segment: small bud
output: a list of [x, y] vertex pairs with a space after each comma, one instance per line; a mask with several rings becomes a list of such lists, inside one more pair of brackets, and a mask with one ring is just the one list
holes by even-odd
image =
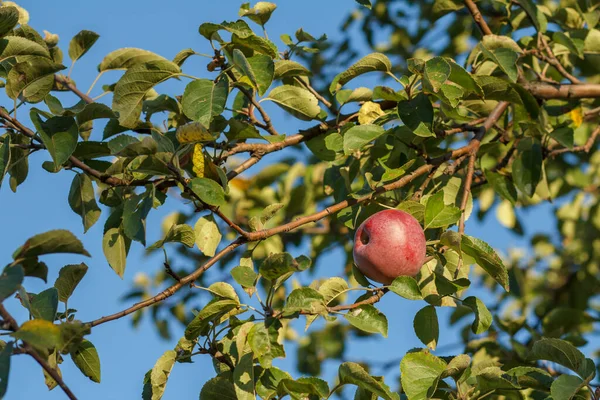
[[59, 41], [59, 37], [57, 34], [53, 34], [45, 30], [43, 31], [45, 35], [44, 40], [45, 42], [49, 48], [55, 47], [58, 43]]

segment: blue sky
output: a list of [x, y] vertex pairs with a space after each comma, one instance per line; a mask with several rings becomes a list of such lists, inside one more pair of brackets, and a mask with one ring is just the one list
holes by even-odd
[[[181, 49], [190, 48], [200, 52], [210, 52], [206, 40], [198, 34], [199, 23], [236, 19], [240, 1], [223, 0], [209, 1], [106, 0], [100, 1], [64, 0], [56, 1], [24, 0], [19, 3], [31, 13], [30, 24], [40, 32], [45, 29], [60, 36], [62, 48], [66, 54], [70, 38], [82, 29], [92, 30], [102, 35], [90, 52], [77, 62], [72, 76], [81, 88], [86, 90], [95, 77], [96, 66], [107, 53], [120, 47], [140, 47], [171, 58]], [[120, 296], [130, 289], [133, 276], [140, 271], [151, 273], [162, 266], [159, 259], [143, 257], [143, 248], [135, 243], [128, 258], [128, 266], [123, 281], [110, 269], [103, 256], [101, 246], [102, 225], [106, 215], [84, 236], [80, 218], [67, 206], [67, 195], [72, 179], [72, 173], [49, 174], [41, 168], [41, 163], [49, 158], [44, 152], [30, 158], [30, 176], [14, 195], [5, 184], [0, 191], [4, 230], [11, 233], [4, 236], [0, 245], [0, 257], [7, 262], [15, 248], [32, 235], [52, 229], [68, 229], [82, 239], [92, 258], [84, 260], [80, 257], [60, 255], [44, 258], [50, 268], [49, 281], [51, 285], [62, 265], [84, 261], [91, 267], [70, 301], [70, 306], [78, 309], [78, 319], [89, 320], [121, 310], [129, 304], [119, 301]], [[153, 326], [146, 322], [133, 331], [129, 318], [124, 318], [95, 328], [89, 338], [99, 350], [102, 366], [102, 383], [98, 385], [83, 377], [69, 359], [60, 365], [66, 382], [81, 399], [140, 399], [144, 374], [164, 351], [172, 349], [174, 345], [159, 338]], [[390, 336], [386, 339], [377, 337], [350, 343], [346, 356], [349, 360], [377, 359], [382, 361], [398, 358], [410, 348], [422, 346], [413, 333], [412, 322], [414, 315], [425, 304], [406, 300], [394, 296], [385, 296], [379, 307], [388, 315]], [[278, 2], [278, 8], [267, 28], [271, 39], [282, 45], [278, 38], [281, 33], [292, 34], [300, 26], [315, 36], [325, 33], [331, 38], [336, 38], [341, 20], [356, 5], [353, 0], [306, 0], [301, 3], [289, 1]], [[48, 393], [40, 368], [28, 356], [13, 357], [7, 398], [22, 398], [64, 399], [64, 395], [58, 388]], [[208, 356], [197, 356], [194, 364], [176, 364], [163, 399], [196, 399], [203, 383], [215, 374]], [[482, 238], [501, 250], [513, 246], [525, 246], [525, 242], [500, 226], [491, 214], [483, 225], [472, 219], [467, 226], [467, 233]], [[161, 218], [183, 205], [172, 199], [167, 205], [151, 213], [148, 222], [148, 243], [159, 238]], [[525, 225], [534, 224], [538, 230], [552, 231], [551, 219], [546, 216], [551, 207], [545, 206], [542, 210], [527, 214], [524, 219]], [[283, 116], [269, 105], [276, 126], [285, 126], [286, 133], [292, 133], [307, 125]], [[198, 59], [186, 65], [187, 72], [196, 76], [205, 74], [206, 59]], [[10, 300], [7, 307], [21, 323], [27, 316], [15, 300]], [[288, 359], [277, 361], [276, 366], [293, 371], [295, 351], [290, 347]], [[25, 285], [29, 292], [40, 292], [45, 286], [38, 280], [28, 278]], [[333, 252], [323, 259], [320, 265], [341, 266], [341, 259]], [[99, 95], [100, 84], [116, 82], [118, 73], [106, 75], [91, 95]], [[458, 341], [457, 336], [444, 334], [439, 345], [444, 346]], [[326, 369], [325, 378], [332, 382], [337, 365], [331, 362]], [[315, 277], [327, 277], [333, 269], [337, 274], [340, 269], [320, 267]], [[445, 323], [450, 310], [440, 310], [443, 333], [449, 329]], [[3, 95], [1, 105], [10, 108], [12, 102]], [[398, 366], [391, 370], [390, 377], [398, 376]], [[93, 133], [92, 139], [100, 140], [100, 130]], [[182, 90], [185, 82], [168, 88]], [[357, 44], [367, 52], [357, 35]], [[174, 338], [182, 335], [182, 330], [173, 333]]]

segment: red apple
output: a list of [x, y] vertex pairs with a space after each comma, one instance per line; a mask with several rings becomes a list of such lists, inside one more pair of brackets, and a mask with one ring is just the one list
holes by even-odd
[[399, 276], [415, 276], [419, 271], [424, 263], [426, 252], [426, 241], [422, 227], [414, 217], [401, 210], [390, 209], [376, 213], [365, 220], [356, 231], [354, 241], [353, 257], [358, 268], [364, 275], [373, 280], [387, 285]]

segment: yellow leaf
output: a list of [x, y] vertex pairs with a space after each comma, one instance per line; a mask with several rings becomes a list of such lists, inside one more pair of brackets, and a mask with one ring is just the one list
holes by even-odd
[[383, 111], [378, 103], [367, 101], [361, 107], [358, 113], [358, 120], [361, 125], [370, 124], [380, 116], [384, 115]]
[[176, 135], [177, 140], [182, 144], [187, 143], [202, 141], [210, 141], [214, 139], [213, 135], [208, 131], [206, 127], [200, 123], [196, 122], [184, 125], [177, 128]]
[[200, 144], [195, 144], [193, 151], [192, 161], [193, 167], [193, 171], [197, 177], [204, 177], [205, 169], [205, 163], [203, 151], [203, 146]]
[[570, 118], [577, 129], [583, 122], [583, 115], [582, 111], [580, 107], [577, 107], [570, 112]]

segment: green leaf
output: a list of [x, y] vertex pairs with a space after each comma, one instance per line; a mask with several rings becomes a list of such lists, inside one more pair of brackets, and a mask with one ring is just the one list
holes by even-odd
[[354, 126], [344, 133], [343, 140], [343, 147], [345, 155], [349, 155], [353, 153], [382, 135], [386, 132], [383, 127], [376, 125], [368, 124], [370, 125], [362, 125]]
[[229, 299], [215, 299], [207, 304], [195, 317], [187, 326], [185, 332], [185, 337], [190, 340], [194, 340], [204, 333], [208, 327], [210, 322], [217, 320], [238, 306], [239, 302]]
[[338, 277], [333, 277], [327, 279], [319, 286], [318, 291], [324, 297], [325, 304], [329, 304], [332, 300], [336, 298], [341, 294], [349, 290], [348, 283], [345, 279]]
[[516, 82], [518, 73], [516, 63], [518, 59], [519, 55], [522, 51], [518, 45], [514, 40], [507, 36], [485, 35], [482, 40], [479, 47], [485, 56], [487, 58], [498, 65], [502, 71], [506, 73], [511, 82]]
[[258, 231], [264, 229], [264, 225], [271, 219], [275, 216], [275, 214], [285, 206], [283, 203], [275, 203], [268, 206], [261, 212], [260, 216], [253, 217], [249, 220], [248, 224], [253, 231]]
[[474, 334], [479, 334], [483, 333], [488, 330], [492, 323], [493, 318], [491, 314], [483, 302], [478, 298], [473, 296], [469, 296], [462, 301], [463, 305], [467, 306], [473, 311], [475, 315], [475, 319], [473, 323], [471, 328]]
[[233, 287], [229, 284], [225, 282], [215, 282], [208, 287], [207, 290], [216, 296], [224, 299], [228, 299], [236, 301], [239, 305], [239, 298]]
[[156, 242], [152, 245], [148, 247], [148, 250], [156, 249], [162, 247], [166, 243], [174, 242], [181, 243], [190, 248], [193, 247], [196, 239], [196, 236], [193, 229], [189, 225], [185, 224], [173, 224], [169, 229], [164, 238]]
[[390, 291], [404, 298], [411, 300], [422, 300], [423, 296], [417, 282], [414, 277], [406, 276], [399, 276], [393, 281], [389, 287]]
[[9, 97], [15, 100], [20, 98], [30, 103], [37, 103], [43, 100], [53, 88], [54, 80], [54, 74], [66, 68], [65, 66], [53, 62], [45, 58], [39, 57], [35, 57], [23, 62], [18, 63], [14, 65], [8, 74], [6, 84], [6, 92]]
[[[262, 357], [266, 355], [270, 355], [271, 351], [271, 340], [267, 329], [263, 323], [259, 323], [257, 324], [251, 324], [252, 326], [247, 336], [247, 341], [255, 357], [259, 359], [261, 366], [265, 368], [270, 368], [271, 366], [272, 357]], [[238, 352], [242, 352], [241, 351], [238, 347]]]
[[489, 245], [481, 240], [471, 236], [463, 235], [461, 242], [461, 248], [464, 253], [474, 258], [476, 263], [482, 268], [508, 292], [509, 290], [509, 280], [507, 270], [499, 256], [496, 253]]
[[236, 35], [241, 38], [246, 38], [255, 35], [251, 29], [245, 21], [241, 20], [238, 20], [234, 22], [224, 22], [220, 24], [208, 23], [204, 23], [200, 25], [199, 29], [199, 33], [207, 39], [209, 40], [213, 40], [213, 35], [220, 30], [225, 30], [231, 33]]
[[123, 232], [129, 239], [137, 241], [141, 243], [145, 246], [146, 228], [146, 219], [153, 205], [153, 187], [145, 192], [138, 195], [131, 196], [124, 204], [122, 222], [123, 220]]
[[338, 132], [332, 132], [324, 135], [319, 135], [306, 142], [307, 146], [312, 153], [320, 159], [324, 161], [334, 161], [339, 153], [343, 150], [343, 145], [344, 139]]
[[11, 163], [11, 139], [9, 135], [0, 138], [0, 188], [4, 177], [8, 171]]
[[427, 352], [413, 352], [405, 354], [400, 364], [401, 378], [402, 387], [408, 398], [412, 400], [424, 400], [430, 398], [437, 385], [439, 376], [443, 373], [446, 368], [446, 363], [439, 358]]
[[37, 319], [41, 319], [53, 322], [55, 319], [58, 306], [58, 292], [56, 288], [49, 288], [36, 295], [33, 295], [30, 301], [30, 310], [33, 317]]
[[434, 92], [438, 92], [444, 83], [449, 79], [451, 72], [451, 67], [449, 63], [442, 57], [434, 57], [425, 62], [424, 76], [426, 80], [431, 86]]
[[235, 388], [232, 382], [228, 379], [221, 377], [216, 377], [207, 381], [202, 388], [200, 395], [200, 400], [238, 400], [236, 393]]
[[253, 360], [254, 354], [251, 352], [242, 355], [233, 372], [233, 379], [235, 391], [238, 399], [241, 400], [255, 400], [254, 387], [254, 371]]
[[243, 3], [239, 11], [239, 16], [246, 17], [250, 19], [254, 22], [262, 26], [266, 24], [277, 7], [275, 4], [269, 2], [259, 1], [251, 8], [250, 8], [248, 3]]
[[76, 116], [77, 122], [80, 126], [89, 121], [100, 119], [113, 119], [119, 117], [113, 112], [111, 108], [104, 104], [100, 103], [91, 103], [86, 105]]
[[70, 58], [73, 62], [77, 60], [83, 56], [95, 43], [98, 40], [99, 36], [98, 34], [92, 31], [82, 30], [73, 37], [69, 44], [69, 48], [68, 53]]
[[348, 384], [355, 385], [368, 391], [371, 392], [380, 397], [387, 400], [392, 400], [394, 397], [387, 388], [369, 374], [363, 367], [356, 363], [350, 362], [344, 362], [339, 366], [338, 373], [339, 384], [342, 385]]
[[129, 249], [132, 240], [125, 236], [122, 228], [118, 227], [109, 228], [104, 234], [102, 243], [104, 254], [111, 268], [116, 272], [118, 276], [123, 277], [126, 265], [126, 259]]
[[59, 272], [59, 275], [54, 284], [54, 286], [58, 292], [58, 299], [63, 302], [66, 302], [72, 294], [79, 283], [87, 272], [88, 268], [86, 264], [82, 263], [81, 264], [69, 265], [64, 266]]
[[119, 123], [123, 126], [129, 128], [135, 128], [142, 110], [144, 98], [149, 90], [150, 90], [156, 85], [180, 74], [180, 67], [170, 61], [164, 60], [155, 60], [135, 65], [126, 71], [116, 84], [114, 91], [112, 109], [119, 114]]
[[345, 71], [337, 75], [332, 82], [328, 90], [332, 93], [336, 92], [348, 82], [356, 77], [368, 72], [379, 71], [389, 73], [392, 67], [390, 60], [383, 53], [373, 53], [364, 57]]
[[396, 208], [403, 211], [407, 212], [411, 215], [421, 223], [424, 221], [425, 207], [424, 205], [418, 202], [410, 200], [408, 200], [399, 204]]
[[269, 100], [274, 102], [283, 109], [297, 118], [301, 120], [308, 121], [315, 119], [320, 114], [321, 110], [318, 104], [317, 98], [308, 90], [300, 87], [288, 85], [284, 85], [274, 88], [262, 101]]
[[541, 146], [538, 141], [530, 138], [526, 138], [519, 142], [518, 149], [518, 153], [512, 165], [512, 172], [513, 180], [518, 188], [525, 194], [530, 197], [534, 195], [538, 184], [542, 176], [542, 163], [543, 159]]
[[101, 373], [100, 360], [95, 346], [89, 341], [84, 339], [75, 351], [71, 355], [72, 359], [75, 364], [84, 375], [94, 382], [99, 383], [101, 382]]
[[234, 280], [244, 288], [254, 287], [256, 280], [258, 276], [255, 271], [251, 268], [246, 266], [236, 266], [231, 270], [231, 274]]
[[553, 42], [560, 44], [566, 47], [572, 53], [577, 55], [580, 59], [584, 59], [583, 46], [583, 42], [582, 44], [580, 40], [577, 45], [574, 40], [561, 31], [557, 31], [552, 34], [552, 38]]
[[572, 128], [566, 127], [559, 127], [550, 132], [549, 136], [558, 142], [562, 145], [567, 148], [572, 149], [574, 145], [574, 132]]
[[371, 8], [372, 10], [372, 5], [370, 0], [355, 0], [357, 3], [361, 5], [370, 10]]
[[458, 377], [464, 371], [468, 368], [471, 363], [471, 357], [466, 354], [462, 354], [453, 358], [448, 364], [441, 376], [442, 379], [448, 377]]
[[584, 386], [585, 386], [585, 382], [580, 378], [576, 376], [562, 374], [555, 380], [554, 380], [551, 386], [551, 395], [553, 400], [569, 400], [575, 397], [578, 391]]
[[366, 332], [375, 333], [380, 333], [383, 337], [387, 337], [388, 329], [388, 322], [386, 316], [378, 310], [372, 305], [368, 304], [366, 305], [362, 305], [356, 308], [350, 310], [344, 315], [345, 319], [357, 328]]
[[53, 117], [44, 122], [33, 109], [30, 114], [32, 120], [35, 125], [42, 140], [49, 152], [56, 167], [60, 166], [66, 162], [72, 154], [76, 148], [79, 132], [75, 119], [71, 117]]
[[[477, 95], [479, 97], [483, 97], [484, 95], [483, 91], [480, 85], [475, 80], [472, 75], [463, 68], [457, 64], [453, 61], [448, 61], [450, 65], [451, 69], [450, 75], [448, 79], [452, 82], [460, 86], [466, 90]], [[463, 7], [462, 1], [460, 4], [461, 8]]]
[[216, 82], [206, 79], [200, 79], [190, 82], [186, 87], [181, 101], [184, 114], [193, 121], [199, 122], [205, 126], [208, 127], [215, 116], [220, 115], [224, 110], [228, 95], [229, 89], [229, 82], [225, 75]]
[[534, 343], [529, 356], [529, 360], [545, 360], [553, 362], [563, 366], [581, 375], [586, 375], [582, 378], [588, 378], [587, 367], [587, 362], [583, 353], [570, 343], [561, 339], [547, 338], [543, 338]]
[[283, 311], [292, 313], [299, 312], [310, 314], [319, 314], [324, 312], [326, 308], [323, 296], [317, 291], [311, 288], [306, 287], [293, 290], [288, 296]]
[[133, 67], [137, 65], [152, 61], [168, 61], [167, 59], [152, 52], [146, 50], [135, 48], [122, 48], [112, 52], [105, 56], [102, 62], [98, 66], [98, 72], [104, 72], [110, 70], [125, 70]]
[[0, 277], [0, 302], [1, 302], [8, 298], [19, 289], [24, 278], [24, 269], [19, 265], [14, 266], [9, 266], [5, 267]]
[[221, 185], [210, 179], [206, 178], [195, 178], [190, 181], [189, 186], [194, 193], [205, 203], [214, 206], [220, 206], [225, 205], [225, 193]]
[[263, 262], [259, 268], [259, 273], [266, 279], [273, 281], [289, 273], [300, 271], [300, 267], [295, 259], [288, 253], [278, 253], [269, 255]]
[[512, 204], [515, 205], [518, 199], [518, 195], [515, 187], [511, 180], [506, 177], [505, 176], [488, 170], [484, 170], [484, 174], [487, 180], [492, 186], [495, 192], [503, 198], [507, 200]]
[[[15, 28], [19, 21], [19, 13], [17, 9], [18, 8], [5, 6], [0, 9], [0, 36], [4, 36], [9, 33]], [[0, 385], [4, 385], [4, 392], [6, 389], [6, 383], [0, 380]], [[4, 394], [0, 390], [0, 399]]]
[[539, 15], [538, 17], [539, 12], [535, 3], [531, 0], [519, 0], [519, 4], [525, 11], [529, 17], [529, 19], [533, 24], [538, 31], [543, 32], [545, 31], [545, 26], [542, 30], [539, 21]]
[[82, 173], [74, 176], [69, 193], [68, 201], [71, 208], [75, 213], [81, 216], [85, 232], [97, 222], [100, 216], [101, 211], [96, 202], [92, 182], [88, 175]]
[[13, 256], [15, 260], [17, 259], [40, 256], [40, 255], [62, 253], [79, 254], [84, 255], [89, 257], [90, 255], [84, 248], [81, 242], [70, 232], [66, 230], [53, 230], [36, 235], [28, 239], [17, 251]]
[[[14, 342], [10, 340], [4, 347], [0, 352], [0, 398], [4, 398], [7, 390], [9, 374], [10, 370], [11, 358]], [[0, 8], [1, 10], [5, 8]]]
[[274, 72], [273, 79], [281, 79], [288, 78], [296, 76], [310, 76], [311, 74], [310, 70], [309, 70], [301, 64], [297, 62], [290, 60], [279, 60], [274, 63]]
[[214, 256], [217, 248], [221, 240], [222, 236], [213, 218], [211, 216], [199, 218], [194, 227], [195, 238], [195, 242], [198, 248], [206, 255], [210, 257]]
[[428, 305], [417, 312], [413, 321], [413, 326], [417, 336], [422, 343], [432, 350], [435, 350], [439, 339], [439, 327], [436, 309], [433, 305]]
[[149, 396], [148, 399], [153, 400], [160, 400], [164, 393], [169, 376], [176, 360], [177, 354], [174, 350], [168, 350], [159, 358], [150, 372], [149, 379], [144, 378], [144, 392], [149, 392]]
[[424, 228], [428, 229], [445, 227], [454, 224], [460, 219], [461, 213], [460, 209], [453, 205], [448, 205], [444, 204], [444, 191], [437, 191], [439, 192], [432, 196], [428, 200], [425, 209], [425, 214], [424, 218], [425, 224]]
[[428, 97], [424, 93], [420, 93], [410, 100], [401, 101], [398, 103], [397, 110], [400, 118], [407, 127], [412, 130], [415, 135], [423, 137], [434, 137], [435, 135], [432, 130], [433, 118], [434, 116], [433, 107]]
[[259, 54], [247, 59], [249, 65], [252, 70], [255, 81], [256, 87], [260, 96], [264, 95], [271, 85], [274, 78], [274, 65], [272, 57]]
[[36, 348], [45, 352], [49, 349], [55, 348], [60, 342], [60, 330], [58, 326], [48, 321], [41, 319], [26, 321], [26, 322], [22, 324], [18, 331], [10, 334], [14, 338], [25, 341]]

